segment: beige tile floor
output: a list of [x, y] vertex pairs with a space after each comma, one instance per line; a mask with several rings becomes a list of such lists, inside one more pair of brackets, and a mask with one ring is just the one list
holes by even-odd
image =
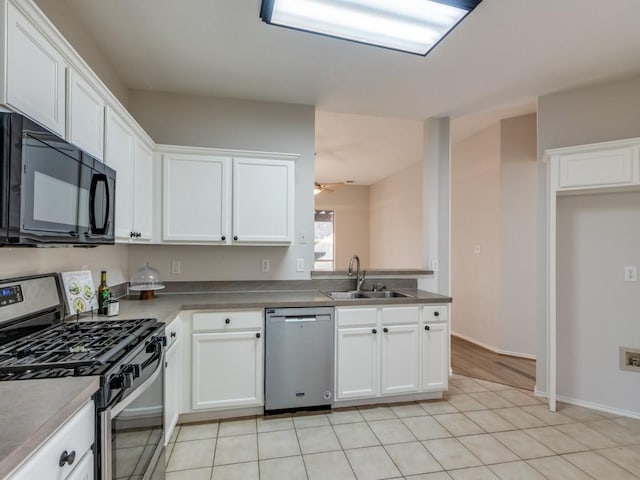
[[524, 480], [530, 479], [569, 480], [589, 479], [604, 480], [640, 479], [640, 421], [560, 403], [558, 414], [549, 412], [544, 402], [527, 391], [455, 375], [444, 400], [338, 410], [328, 413], [245, 419], [186, 425], [177, 428], [168, 447], [167, 480], [339, 480], [346, 479], [481, 480], [485, 479]]

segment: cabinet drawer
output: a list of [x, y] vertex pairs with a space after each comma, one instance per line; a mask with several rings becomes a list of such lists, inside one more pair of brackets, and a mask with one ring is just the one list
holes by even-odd
[[[13, 480], [20, 480], [35, 479], [42, 480], [66, 478], [77, 465], [94, 442], [95, 428], [95, 411], [93, 402], [89, 402], [68, 421], [45, 443], [17, 470], [9, 478]], [[71, 465], [65, 463], [63, 467], [58, 466], [63, 451], [70, 453], [75, 452], [75, 462]]]
[[336, 319], [338, 327], [354, 327], [375, 326], [377, 323], [377, 309], [375, 308], [354, 308], [336, 309]]
[[246, 329], [261, 329], [263, 325], [263, 311], [237, 311], [235, 312], [197, 312], [193, 314], [193, 331], [227, 330]]
[[419, 306], [404, 306], [402, 307], [384, 307], [382, 310], [382, 325], [415, 324], [419, 323]]
[[428, 322], [441, 321], [445, 321], [449, 320], [448, 307], [443, 305], [436, 305], [432, 306], [423, 306], [423, 321]]

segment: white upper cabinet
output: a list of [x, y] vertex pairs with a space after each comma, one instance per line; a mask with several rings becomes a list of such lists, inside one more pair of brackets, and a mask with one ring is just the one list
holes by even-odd
[[163, 240], [167, 241], [219, 243], [226, 243], [230, 235], [229, 218], [230, 203], [229, 180], [230, 158], [202, 155], [180, 154], [164, 154], [163, 165], [164, 172], [163, 205]]
[[234, 158], [233, 171], [233, 240], [237, 243], [264, 243], [287, 244], [292, 242], [293, 236], [294, 176], [294, 165], [292, 161]]
[[229, 155], [216, 155], [216, 150], [181, 147], [169, 147], [163, 154], [163, 217], [162, 240], [168, 242], [211, 244], [282, 245], [291, 244], [293, 233], [294, 165], [293, 160], [266, 158], [237, 158], [228, 151]]
[[18, 110], [44, 126], [64, 137], [66, 122], [66, 76], [67, 64], [61, 54], [30, 20], [11, 2], [6, 2], [6, 43], [4, 103]]
[[633, 150], [628, 148], [623, 149], [614, 149], [602, 152], [567, 153], [560, 156], [559, 188], [567, 188], [633, 184], [634, 178]]
[[149, 242], [153, 240], [153, 148], [136, 135], [135, 139], [134, 162], [133, 189], [133, 220], [132, 229], [134, 241]]
[[68, 106], [68, 140], [88, 153], [101, 160], [103, 159], [104, 139], [105, 102], [101, 95], [78, 73], [73, 69], [69, 69]]
[[135, 135], [130, 126], [115, 112], [111, 108], [107, 108], [105, 146], [105, 163], [117, 171], [116, 185], [115, 237], [119, 241], [129, 241], [133, 236], [132, 224], [133, 218], [133, 187], [135, 144]]

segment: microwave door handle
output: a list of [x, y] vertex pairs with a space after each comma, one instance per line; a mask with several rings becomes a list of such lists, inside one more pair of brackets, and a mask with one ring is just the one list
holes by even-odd
[[[106, 174], [93, 174], [90, 190], [90, 198], [89, 211], [91, 234], [104, 235], [107, 229], [109, 210], [110, 207], [109, 202], [109, 189]], [[95, 199], [97, 192], [97, 187], [98, 183], [105, 183], [106, 201], [106, 207], [105, 218], [103, 226], [100, 228], [96, 225], [95, 204]]]

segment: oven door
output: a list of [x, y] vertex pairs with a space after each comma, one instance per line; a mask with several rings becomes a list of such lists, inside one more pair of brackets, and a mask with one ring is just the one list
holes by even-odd
[[118, 403], [103, 410], [100, 415], [101, 435], [100, 476], [102, 480], [120, 479], [153, 480], [164, 480], [165, 460], [164, 433], [164, 387], [163, 380], [164, 350], [160, 343], [157, 353], [141, 362], [127, 365], [140, 365], [140, 375], [133, 389], [122, 399]]

